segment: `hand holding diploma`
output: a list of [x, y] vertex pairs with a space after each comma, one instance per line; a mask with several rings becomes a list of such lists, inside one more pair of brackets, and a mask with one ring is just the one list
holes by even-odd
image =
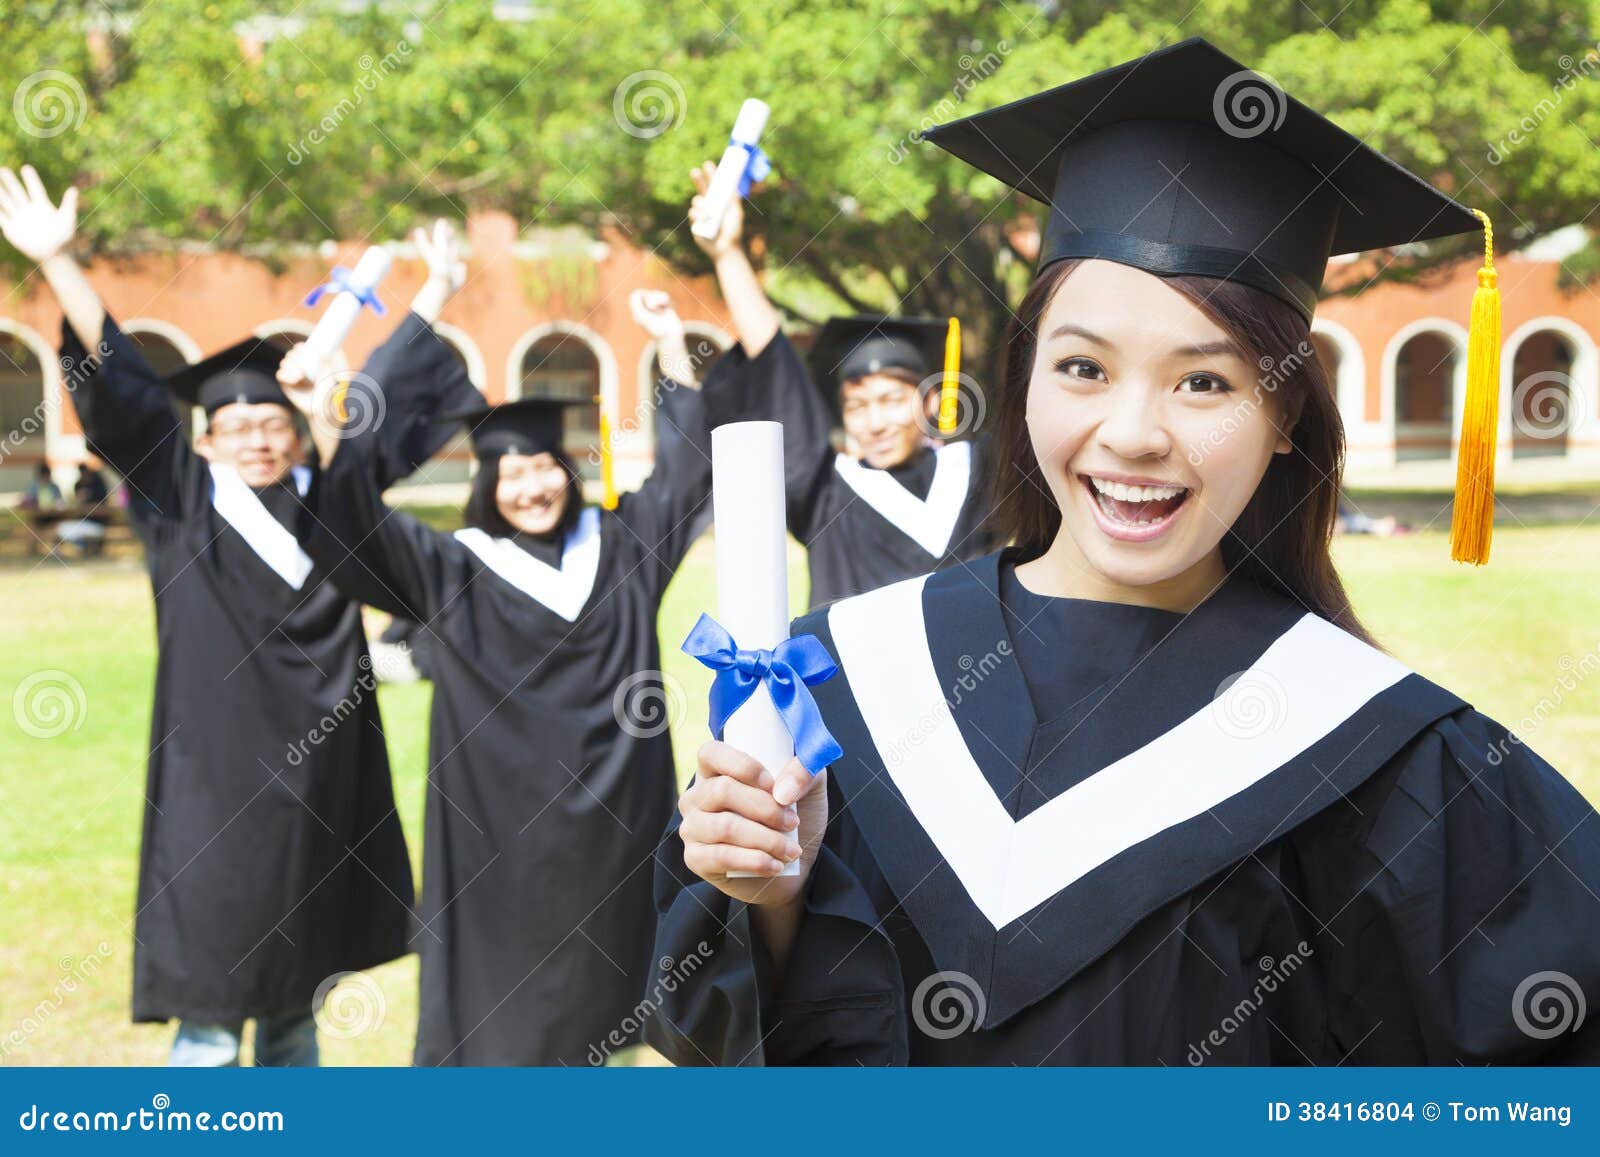
[[748, 99], [743, 102], [725, 151], [709, 176], [697, 211], [691, 215], [693, 233], [700, 240], [716, 239], [721, 232], [725, 214], [758, 182], [766, 176], [770, 167], [758, 145], [769, 115], [768, 105], [758, 99]]

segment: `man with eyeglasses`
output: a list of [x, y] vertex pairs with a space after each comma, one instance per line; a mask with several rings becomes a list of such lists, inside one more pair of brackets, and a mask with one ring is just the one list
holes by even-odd
[[[298, 544], [317, 525], [312, 477], [296, 416], [279, 385], [303, 377], [280, 349], [250, 338], [163, 381], [116, 324], [68, 251], [76, 230], [76, 190], [54, 205], [33, 169], [0, 169], [0, 232], [38, 267], [64, 310], [62, 370], [92, 451], [123, 477], [154, 589], [158, 653], [135, 922], [133, 1018], [141, 1022], [180, 1021], [169, 1064], [237, 1065], [244, 1022], [254, 1020], [257, 1065], [318, 1064], [315, 1009], [343, 977], [408, 953], [414, 882], [398, 817], [359, 606], [338, 595]], [[344, 405], [366, 405], [368, 422], [382, 421], [377, 392], [444, 386], [467, 405], [479, 400], [458, 359], [430, 325], [464, 276], [447, 226], [416, 238], [430, 277], [397, 330], [368, 361]], [[442, 435], [397, 419], [382, 431], [384, 468], [393, 480], [429, 457]], [[175, 396], [204, 411], [206, 429], [188, 444]], [[331, 421], [312, 431], [322, 447], [337, 434]]]

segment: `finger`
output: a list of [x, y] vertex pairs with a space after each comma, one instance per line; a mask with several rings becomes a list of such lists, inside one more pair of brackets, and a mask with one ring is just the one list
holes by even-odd
[[26, 203], [27, 197], [25, 192], [15, 173], [8, 168], [0, 168], [0, 189], [4, 191], [12, 206], [14, 211]]
[[686, 845], [684, 864], [697, 875], [707, 879], [722, 878], [735, 871], [775, 876], [782, 872], [784, 864], [776, 859], [756, 850], [720, 845], [696, 845]]
[[746, 753], [723, 742], [713, 740], [703, 744], [698, 753], [698, 763], [701, 777], [708, 780], [716, 776], [728, 776], [746, 784], [770, 790], [774, 779], [760, 762]]
[[426, 257], [429, 246], [426, 232], [421, 226], [414, 229], [412, 236], [412, 242], [421, 254]]
[[706, 179], [701, 169], [697, 167], [691, 170], [691, 179], [698, 193], [703, 194], [706, 189]]
[[772, 790], [773, 798], [779, 805], [787, 807], [802, 798], [814, 788], [817, 781], [797, 758], [791, 760], [780, 772]]
[[63, 196], [61, 204], [61, 212], [67, 215], [68, 219], [75, 222], [78, 208], [78, 188], [70, 185]]
[[695, 808], [709, 813], [725, 811], [738, 814], [776, 830], [787, 830], [798, 825], [798, 820], [793, 810], [777, 804], [770, 791], [742, 783], [730, 777], [722, 776], [705, 782], [694, 801]]
[[798, 840], [788, 833], [776, 831], [731, 812], [694, 812], [681, 824], [681, 837], [686, 844], [721, 845], [756, 850], [785, 862], [797, 858], [800, 851]]
[[31, 165], [24, 165], [21, 171], [22, 180], [29, 194], [36, 199], [47, 204], [53, 205], [37, 172]]

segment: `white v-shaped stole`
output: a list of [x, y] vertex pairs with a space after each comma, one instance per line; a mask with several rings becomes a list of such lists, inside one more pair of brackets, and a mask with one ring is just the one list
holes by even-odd
[[971, 470], [971, 443], [957, 442], [937, 448], [934, 476], [926, 499], [918, 499], [887, 471], [868, 467], [844, 454], [836, 456], [835, 468], [842, 479], [861, 498], [935, 558], [942, 558], [949, 544], [968, 494]]
[[[997, 929], [1022, 916], [1110, 859], [1152, 836], [1203, 813], [1268, 776], [1335, 729], [1373, 697], [1411, 673], [1406, 667], [1314, 614], [1307, 614], [1276, 640], [1220, 697], [1144, 747], [1130, 753], [1015, 821], [998, 799], [964, 741], [948, 704], [928, 646], [922, 599], [925, 575], [836, 603], [828, 611], [829, 626], [841, 667], [885, 769], [914, 815], [980, 910]], [[1251, 716], [1255, 696], [1272, 700], [1270, 726], [1237, 725]]]
[[[301, 589], [313, 568], [313, 562], [302, 549], [294, 534], [280, 523], [267, 509], [255, 491], [248, 486], [233, 467], [211, 462], [212, 506], [266, 564], [294, 589]], [[310, 484], [310, 470], [303, 466], [294, 466], [292, 474], [298, 493], [304, 498]]]
[[510, 539], [492, 537], [477, 527], [458, 530], [454, 536], [501, 578], [569, 622], [578, 618], [592, 591], [597, 574], [601, 542], [599, 510], [594, 507], [586, 507], [564, 540], [561, 565], [558, 569], [532, 556]]

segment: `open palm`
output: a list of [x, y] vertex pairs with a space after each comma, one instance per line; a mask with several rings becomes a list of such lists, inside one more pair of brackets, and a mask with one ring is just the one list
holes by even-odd
[[59, 207], [52, 203], [36, 171], [30, 166], [23, 166], [20, 178], [8, 168], [0, 168], [0, 232], [22, 254], [37, 263], [42, 263], [62, 251], [75, 236], [77, 219], [77, 189], [68, 188]]

